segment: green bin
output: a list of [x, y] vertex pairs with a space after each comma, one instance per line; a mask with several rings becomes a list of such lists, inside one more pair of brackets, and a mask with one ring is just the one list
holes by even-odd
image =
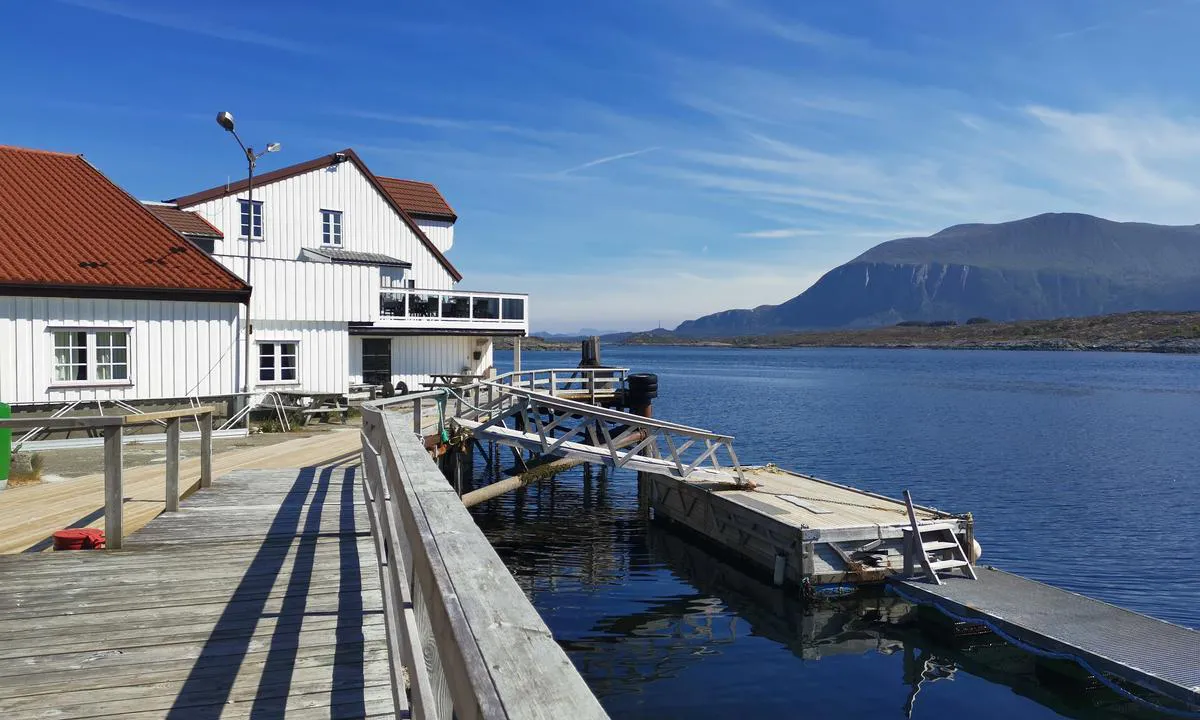
[[[0, 429], [0, 489], [6, 487], [9, 476], [10, 468], [12, 431], [8, 429]], [[11, 410], [9, 406], [0, 402], [0, 419], [11, 418]]]

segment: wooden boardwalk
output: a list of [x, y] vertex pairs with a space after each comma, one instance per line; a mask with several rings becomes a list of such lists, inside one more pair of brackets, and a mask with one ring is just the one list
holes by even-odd
[[[57, 482], [10, 488], [0, 493], [0, 554], [49, 549], [52, 532], [68, 527], [104, 527], [104, 478], [102, 467], [98, 473]], [[285, 468], [319, 464], [359, 451], [359, 434], [354, 428], [346, 428], [289, 440], [273, 445], [240, 449], [213, 454], [213, 476], [244, 468]], [[164, 510], [164, 464], [127, 468], [124, 473], [124, 527], [126, 536], [131, 534], [158, 516]], [[185, 494], [197, 483], [200, 472], [200, 459], [192, 456], [180, 462], [180, 489]]]
[[298, 469], [240, 470], [216, 478], [212, 487], [185, 499], [179, 513], [159, 516], [127, 539], [125, 550], [40, 553], [0, 556], [0, 716], [6, 720], [42, 718], [328, 718], [395, 717], [375, 550], [364, 511], [358, 458], [346, 463]]

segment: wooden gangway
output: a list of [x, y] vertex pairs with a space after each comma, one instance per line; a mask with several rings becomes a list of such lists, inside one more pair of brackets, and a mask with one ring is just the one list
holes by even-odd
[[298, 469], [240, 470], [223, 476], [127, 538], [123, 550], [0, 555], [0, 716], [9, 720], [41, 718], [166, 718], [190, 719], [269, 717], [309, 718], [396, 717], [374, 547], [362, 499], [358, 456], [356, 452], [337, 462]]
[[978, 578], [942, 577], [940, 585], [925, 579], [892, 578], [888, 583], [898, 595], [915, 603], [933, 605], [957, 621], [981, 623], [1017, 646], [1048, 657], [1075, 662], [1090, 674], [1103, 680], [1107, 674], [1200, 710], [1200, 631], [1185, 628], [994, 568], [978, 568]]

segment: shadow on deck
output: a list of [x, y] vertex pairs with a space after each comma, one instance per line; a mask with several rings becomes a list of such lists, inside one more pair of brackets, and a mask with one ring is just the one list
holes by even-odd
[[328, 465], [292, 470], [243, 470], [218, 478], [212, 487], [185, 500], [179, 513], [162, 515], [128, 538], [125, 551], [54, 553], [0, 557], [0, 716], [11, 719], [52, 716], [60, 718], [120, 717], [198, 719], [240, 717], [389, 717], [393, 712], [378, 575], [374, 568], [374, 547], [363, 510], [356, 453]]

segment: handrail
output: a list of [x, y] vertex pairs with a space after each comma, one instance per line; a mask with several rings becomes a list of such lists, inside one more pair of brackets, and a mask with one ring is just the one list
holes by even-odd
[[504, 299], [525, 299], [529, 297], [529, 293], [519, 293], [484, 291], [469, 290], [447, 289], [395, 287], [380, 287], [380, 293], [401, 292], [428, 295], [453, 295], [475, 297], [498, 297]]
[[[518, 387], [505, 387], [507, 392], [529, 399], [537, 399], [540, 405], [566, 411], [586, 412], [590, 416], [618, 422], [631, 422], [629, 414], [594, 406], [587, 403], [576, 401]], [[640, 427], [667, 430], [674, 434], [701, 439], [710, 439], [714, 441], [733, 441], [733, 437], [694, 427], [652, 418], [637, 417], [634, 422]]]
[[[409, 713], [411, 718], [586, 718], [606, 716], [469, 513], [455, 489], [438, 470], [425, 447], [423, 411], [429, 402], [441, 403], [446, 415], [472, 427], [494, 424], [514, 412], [527, 412], [532, 405], [555, 412], [557, 418], [547, 424], [538, 417], [530, 421], [538, 428], [543, 452], [581, 452], [570, 440], [593, 428], [604, 443], [591, 445], [591, 454], [603, 447], [616, 465], [633, 467], [641, 456], [651, 471], [685, 475], [705, 462], [714, 465], [717, 450], [727, 450], [739, 481], [744, 481], [729, 436], [611, 410], [576, 400], [616, 397], [625, 391], [628, 368], [557, 368], [515, 371], [459, 386], [435, 388], [362, 404], [363, 487], [378, 557], [397, 714]], [[665, 442], [671, 459], [657, 459], [657, 441]], [[586, 413], [587, 419], [573, 426], [569, 421]], [[692, 447], [693, 458], [683, 456]]]
[[448, 390], [440, 389], [362, 404], [363, 487], [378, 557], [397, 716], [417, 718], [568, 718], [582, 720], [607, 716], [450, 485], [429, 456], [422, 441], [390, 407], [412, 404], [419, 433], [420, 401], [434, 396], [445, 399]]
[[200, 488], [210, 487], [212, 479], [212, 419], [214, 410], [213, 406], [189, 407], [184, 409], [125, 415], [0, 419], [0, 429], [98, 429], [103, 431], [104, 444], [105, 544], [108, 549], [120, 549], [123, 545], [123, 432], [125, 427], [145, 425], [166, 421], [165, 512], [176, 512], [179, 508], [179, 454], [181, 418], [196, 417], [200, 427]]

